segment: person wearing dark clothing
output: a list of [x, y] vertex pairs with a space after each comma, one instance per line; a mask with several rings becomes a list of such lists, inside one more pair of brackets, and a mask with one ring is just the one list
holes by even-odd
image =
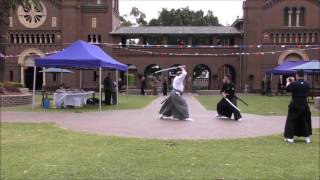
[[118, 92], [121, 93], [122, 91], [122, 89], [123, 83], [121, 78], [119, 78], [118, 83]]
[[281, 82], [281, 81], [280, 79], [277, 86], [277, 90], [276, 94], [277, 96], [280, 92], [282, 96], [284, 94]]
[[294, 81], [294, 78], [292, 77], [287, 78], [287, 83], [286, 87], [287, 91], [292, 93], [292, 98], [290, 103], [287, 117], [285, 127], [284, 134], [285, 142], [294, 143], [294, 136], [300, 136], [305, 137], [305, 143], [311, 143], [310, 136], [311, 134], [312, 136], [311, 114], [309, 106], [307, 102], [307, 98], [310, 88], [308, 82], [304, 80], [304, 70], [298, 70], [296, 76], [297, 81]]
[[117, 91], [116, 93], [117, 85], [115, 81], [112, 83], [113, 86], [111, 94], [111, 103], [112, 105], [116, 105], [117, 103]]
[[140, 89], [141, 87], [140, 92], [141, 95], [145, 95], [146, 84], [146, 80], [144, 76], [141, 78], [141, 86]]
[[114, 87], [113, 82], [110, 76], [110, 74], [109, 72], [106, 78], [105, 78], [103, 82], [105, 95], [105, 105], [111, 105], [111, 98], [112, 94], [115, 90]]
[[162, 86], [163, 86], [163, 95], [166, 96], [167, 96], [168, 87], [167, 80], [168, 79], [164, 78]]
[[230, 104], [226, 99], [227, 98], [233, 105], [237, 106], [237, 102], [235, 94], [235, 87], [233, 83], [231, 81], [229, 76], [227, 75], [225, 75], [223, 81], [223, 83], [221, 91], [220, 91], [223, 97], [218, 103], [217, 106], [217, 111], [218, 113], [217, 118], [222, 118], [224, 117], [231, 118], [232, 114], [234, 115], [234, 119], [237, 121], [241, 121], [242, 119], [242, 117], [239, 111]]
[[265, 81], [263, 79], [261, 82], [261, 95], [265, 95]]
[[271, 82], [270, 77], [267, 77], [266, 82], [266, 96], [272, 96], [271, 91]]

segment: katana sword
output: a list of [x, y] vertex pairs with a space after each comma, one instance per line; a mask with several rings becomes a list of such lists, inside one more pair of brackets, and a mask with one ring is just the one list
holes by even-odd
[[240, 112], [241, 110], [234, 105], [228, 98], [224, 97], [225, 100], [233, 107]]
[[247, 106], [249, 105], [243, 100], [237, 96], [235, 96], [237, 99]]
[[176, 67], [172, 67], [160, 70], [154, 72], [154, 73], [158, 73], [162, 72], [176, 69], [181, 68], [180, 66]]

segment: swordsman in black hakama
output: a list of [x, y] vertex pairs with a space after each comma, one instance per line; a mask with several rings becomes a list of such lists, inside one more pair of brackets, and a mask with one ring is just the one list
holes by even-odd
[[294, 77], [287, 78], [287, 83], [286, 87], [287, 91], [292, 93], [292, 99], [289, 105], [288, 113], [285, 126], [284, 137], [286, 142], [293, 143], [294, 141], [294, 136], [305, 137], [305, 143], [311, 143], [310, 136], [311, 134], [312, 136], [311, 114], [309, 106], [307, 102], [307, 98], [310, 88], [308, 82], [304, 80], [304, 70], [297, 70], [296, 77], [297, 81], [294, 81]]
[[[228, 118], [230, 119], [233, 113], [235, 121], [241, 121], [242, 119], [242, 117], [239, 110], [236, 106], [237, 106], [237, 100], [235, 94], [235, 87], [233, 83], [231, 81], [229, 76], [227, 75], [225, 75], [223, 79], [223, 85], [220, 91], [223, 97], [218, 103], [217, 106], [217, 111], [218, 113], [216, 117], [219, 118]], [[228, 101], [229, 99], [229, 103]]]
[[191, 121], [193, 120], [189, 117], [188, 106], [185, 99], [183, 97], [184, 85], [183, 83], [187, 73], [185, 69], [185, 66], [180, 66], [181, 70], [182, 70], [174, 79], [172, 84], [173, 88], [169, 96], [164, 102], [159, 112], [160, 114], [160, 119], [169, 119], [184, 120]]

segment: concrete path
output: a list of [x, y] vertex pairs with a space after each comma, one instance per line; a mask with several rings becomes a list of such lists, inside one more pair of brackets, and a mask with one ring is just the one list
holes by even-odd
[[[187, 101], [191, 117], [195, 121], [191, 122], [187, 121], [160, 120], [158, 114], [161, 104], [165, 97], [160, 97], [153, 101], [150, 105], [143, 109], [137, 110], [124, 110], [97, 112], [74, 113], [68, 112], [6, 112], [1, 112], [1, 122], [51, 122], [56, 124], [60, 127], [76, 131], [101, 134], [118, 136], [163, 139], [223, 139], [238, 138], [262, 136], [283, 133], [286, 116], [264, 116], [248, 114], [242, 114], [244, 120], [240, 122], [232, 120], [223, 120], [215, 118], [216, 111], [208, 111], [191, 95], [185, 95], [184, 97]], [[312, 124], [313, 128], [319, 128], [319, 117], [312, 117]]]

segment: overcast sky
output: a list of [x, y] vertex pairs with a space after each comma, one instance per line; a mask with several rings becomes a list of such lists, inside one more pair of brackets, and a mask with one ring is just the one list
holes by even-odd
[[212, 10], [214, 15], [218, 16], [220, 24], [229, 25], [233, 23], [237, 16], [242, 17], [243, 13], [242, 12], [242, 8], [243, 0], [119, 0], [120, 15], [125, 15], [125, 14], [129, 15], [130, 11], [131, 11], [132, 7], [137, 7], [141, 11], [145, 13], [147, 17], [146, 16], [147, 21], [153, 18], [157, 18], [162, 8], [166, 8], [169, 10], [173, 8], [175, 9], [188, 7], [192, 10], [202, 10], [206, 13], [208, 10]]

